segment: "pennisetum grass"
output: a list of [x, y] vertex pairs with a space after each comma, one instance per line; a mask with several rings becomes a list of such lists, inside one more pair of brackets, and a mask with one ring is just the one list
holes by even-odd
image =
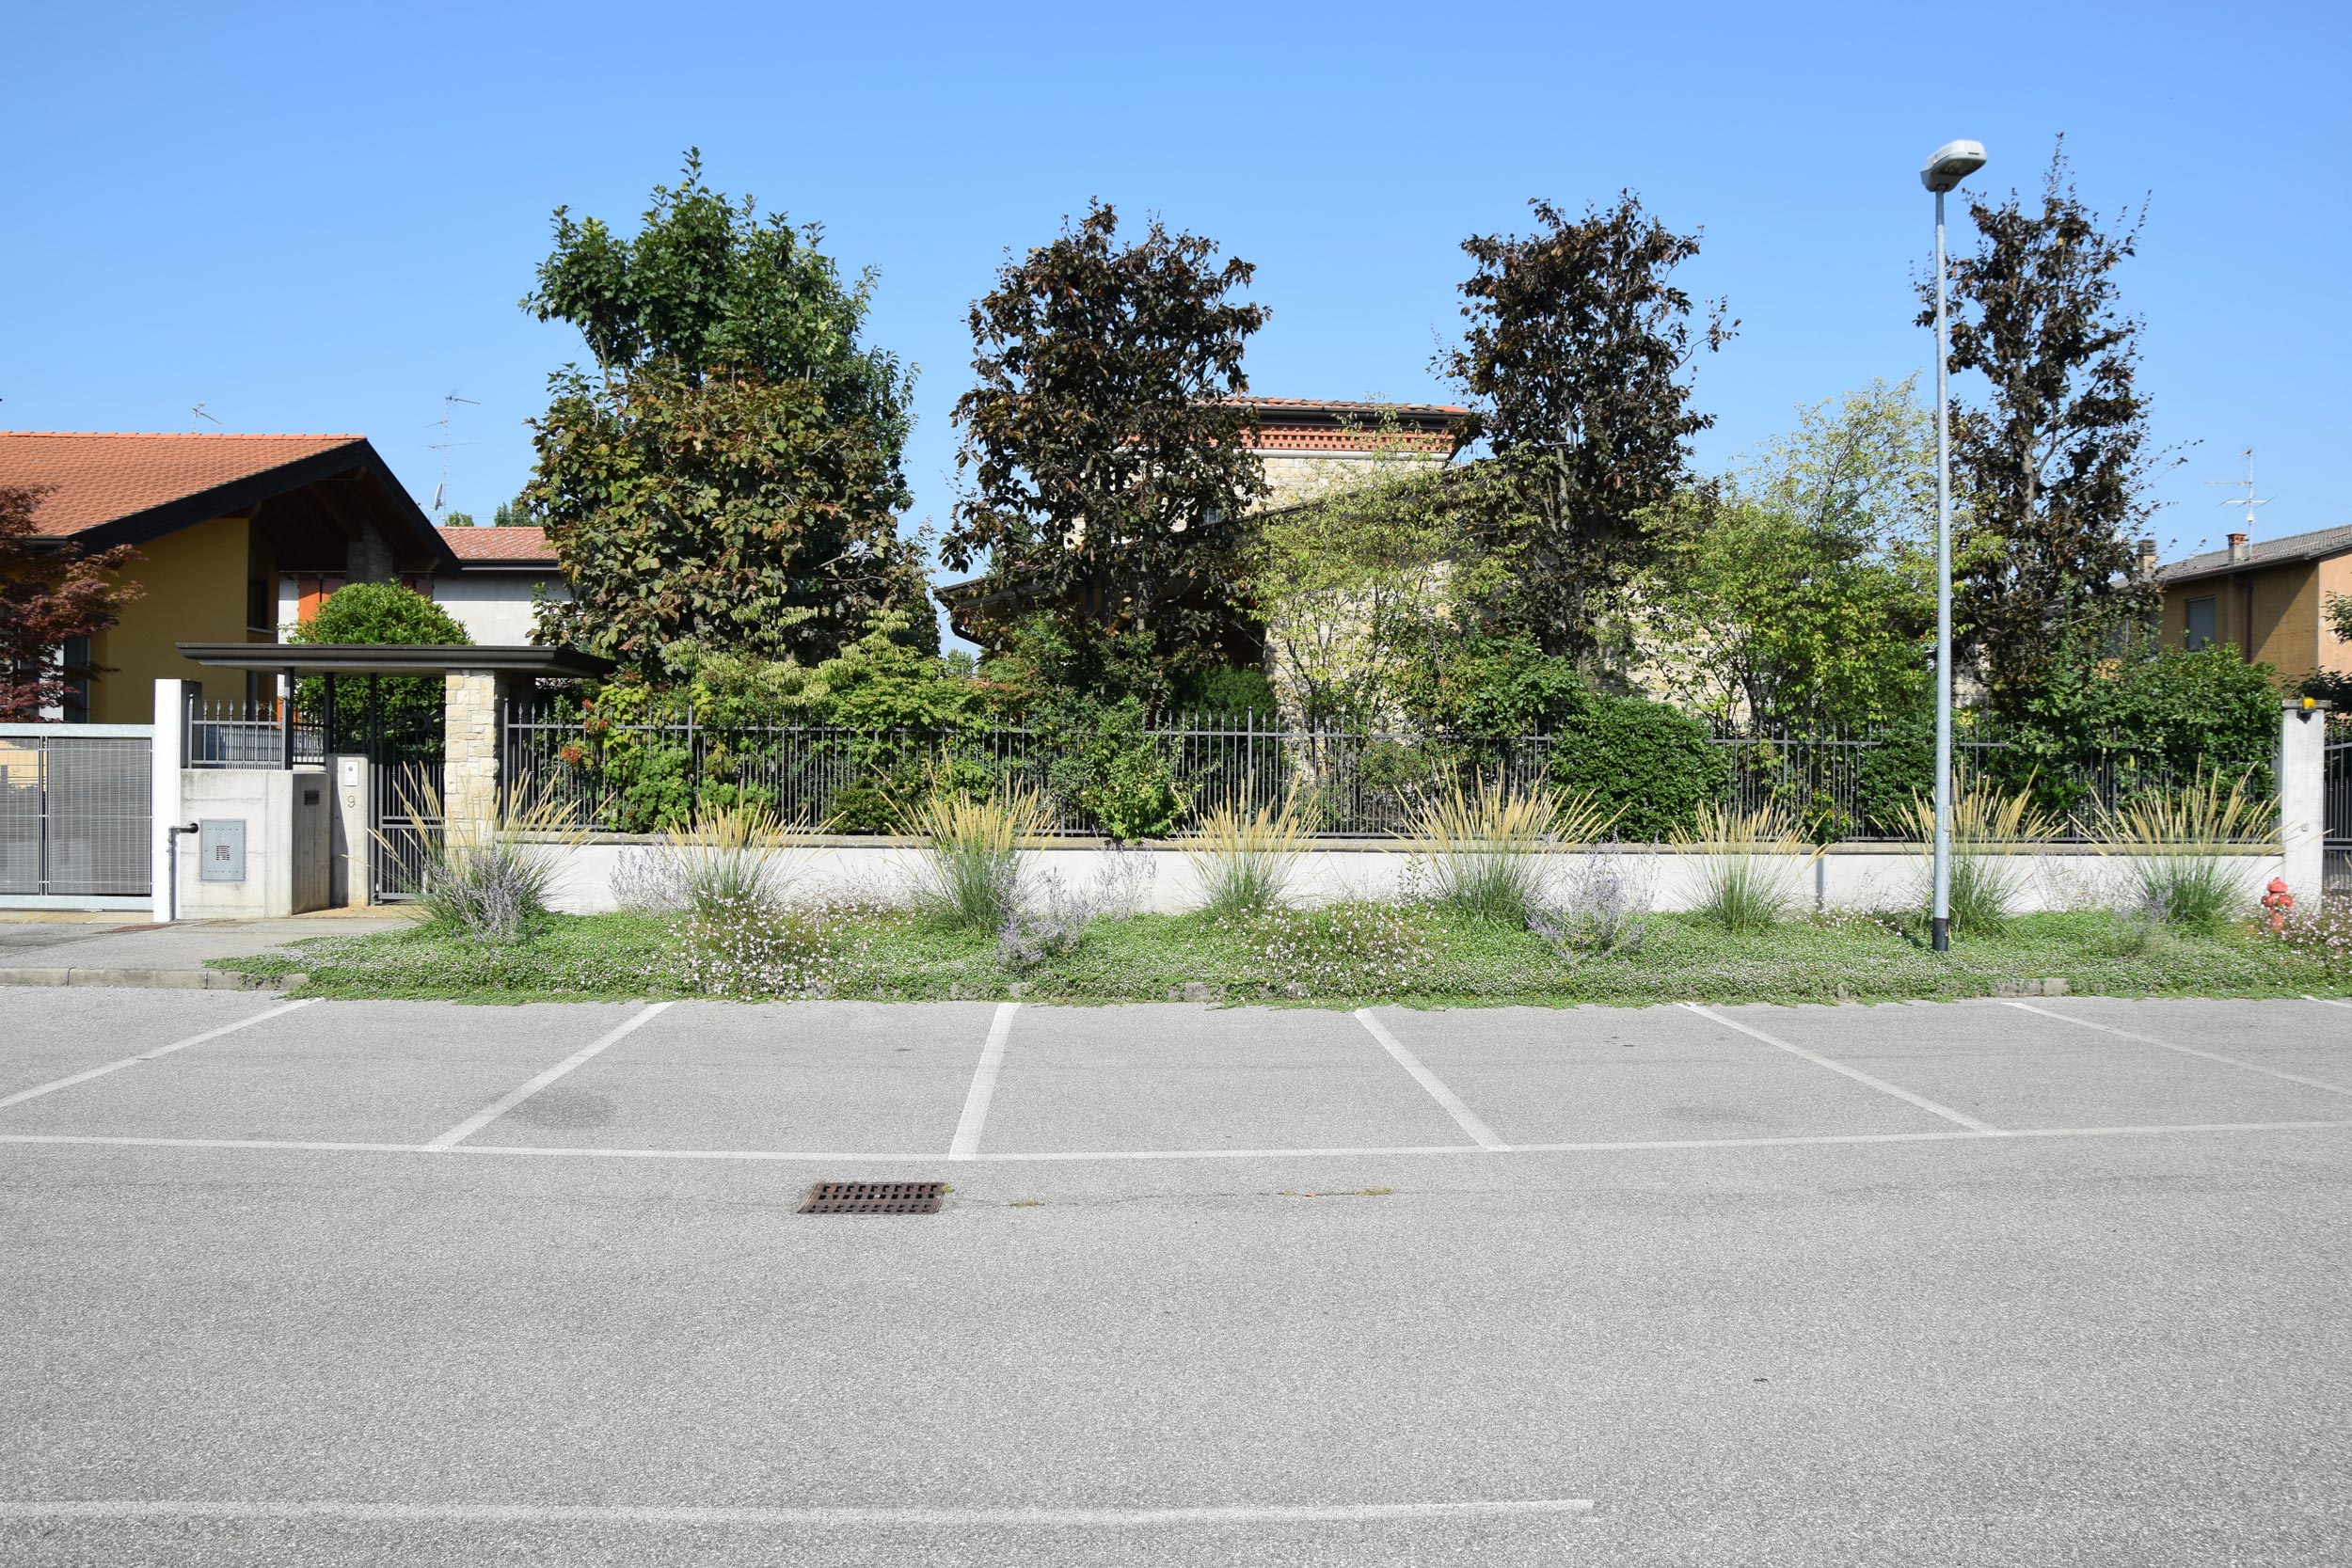
[[1448, 793], [1424, 795], [1408, 809], [1406, 827], [1412, 848], [1433, 902], [1451, 911], [1520, 927], [1548, 902], [1560, 851], [1597, 841], [1614, 818], [1585, 795], [1557, 797], [1543, 789], [1508, 791], [1502, 782], [1480, 779], [1469, 793], [1455, 781]]

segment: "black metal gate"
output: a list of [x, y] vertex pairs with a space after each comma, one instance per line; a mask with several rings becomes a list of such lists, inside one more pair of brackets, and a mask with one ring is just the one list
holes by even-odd
[[369, 867], [371, 902], [411, 902], [419, 896], [427, 864], [440, 846], [443, 832], [444, 734], [437, 714], [406, 718], [396, 715], [380, 720], [367, 738], [370, 773]]
[[2329, 726], [2324, 755], [2325, 893], [2352, 895], [2352, 715], [2331, 714], [2327, 721]]

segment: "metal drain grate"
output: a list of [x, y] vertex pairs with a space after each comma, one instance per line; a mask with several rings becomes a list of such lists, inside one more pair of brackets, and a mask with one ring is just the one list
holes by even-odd
[[815, 1183], [798, 1212], [803, 1214], [907, 1214], [941, 1212], [946, 1182], [879, 1182], [841, 1181]]

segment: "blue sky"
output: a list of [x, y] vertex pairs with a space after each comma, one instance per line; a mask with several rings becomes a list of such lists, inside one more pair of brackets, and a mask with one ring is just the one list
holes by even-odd
[[8, 21], [0, 131], [12, 167], [0, 255], [0, 427], [188, 430], [198, 402], [228, 430], [364, 432], [423, 502], [435, 492], [441, 394], [459, 392], [450, 503], [486, 517], [524, 479], [548, 372], [582, 353], [574, 334], [519, 312], [555, 205], [630, 223], [693, 143], [719, 188], [823, 224], [835, 255], [882, 274], [871, 336], [919, 365], [912, 521], [947, 518], [955, 441], [947, 412], [968, 375], [966, 310], [1008, 248], [1041, 243], [1092, 196], [1214, 237], [1260, 267], [1254, 293], [1274, 314], [1249, 352], [1252, 387], [1268, 395], [1447, 400], [1428, 360], [1456, 331], [1463, 234], [1524, 227], [1530, 196], [1579, 208], [1629, 185], [1669, 224], [1706, 230], [1688, 287], [1729, 298], [1740, 336], [1697, 368], [1698, 403], [1720, 417], [1700, 453], [1711, 465], [1791, 424], [1793, 405], [1930, 365], [1909, 283], [1930, 254], [1930, 206], [1915, 170], [1942, 140], [1979, 137], [1994, 160], [1975, 184], [2032, 187], [2063, 131], [2086, 198], [2106, 211], [2153, 198], [2126, 299], [2148, 319], [2145, 378], [2162, 441], [2201, 441], [2163, 483], [2157, 531], [2170, 556], [2235, 527], [2218, 487], [2255, 446], [2265, 536], [2345, 523], [2344, 197], [2352, 8], [1666, 8], [574, 6], [23, 8]]

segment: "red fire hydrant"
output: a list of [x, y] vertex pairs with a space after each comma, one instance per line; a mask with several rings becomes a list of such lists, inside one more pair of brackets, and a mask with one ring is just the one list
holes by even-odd
[[2295, 900], [2282, 878], [2273, 878], [2260, 901], [2261, 905], [2268, 913], [2268, 924], [2270, 931], [2279, 932], [2282, 930], [2289, 911], [2293, 909]]

